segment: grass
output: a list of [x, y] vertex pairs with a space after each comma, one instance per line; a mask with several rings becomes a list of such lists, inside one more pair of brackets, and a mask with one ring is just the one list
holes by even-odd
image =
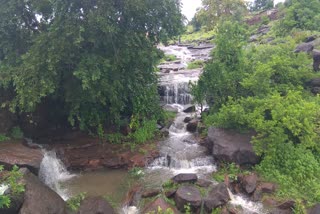
[[202, 60], [196, 60], [194, 61], [189, 63], [187, 67], [187, 69], [195, 69], [204, 67], [205, 62]]
[[181, 36], [181, 42], [184, 43], [192, 43], [197, 41], [212, 40], [215, 35], [215, 31], [214, 30], [210, 31], [207, 31], [202, 30], [195, 32], [191, 33], [187, 33]]

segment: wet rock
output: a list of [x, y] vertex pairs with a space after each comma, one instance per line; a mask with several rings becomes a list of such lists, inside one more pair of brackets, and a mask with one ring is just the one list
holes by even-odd
[[178, 214], [179, 213], [177, 209], [163, 199], [164, 198], [160, 198], [162, 197], [158, 198], [154, 201], [146, 205], [142, 212], [143, 214], [154, 213], [158, 213], [158, 212], [159, 207], [162, 211], [166, 211], [170, 209], [172, 210], [174, 214]]
[[162, 136], [167, 137], [169, 136], [169, 130], [167, 128], [163, 128], [162, 130], [161, 128], [161, 132]]
[[285, 210], [274, 208], [276, 209], [274, 209], [269, 213], [272, 214], [293, 214], [293, 211], [291, 210]]
[[190, 204], [191, 209], [195, 212], [200, 209], [202, 200], [201, 197], [200, 191], [195, 187], [191, 186], [180, 186], [175, 195], [175, 202], [177, 207], [180, 211], [184, 211], [184, 206]]
[[303, 44], [299, 44], [294, 51], [296, 53], [302, 52], [311, 53], [314, 48], [313, 44], [309, 43], [301, 43]]
[[254, 165], [259, 163], [260, 159], [253, 150], [253, 146], [250, 142], [255, 133], [251, 132], [246, 134], [241, 134], [235, 131], [219, 128], [210, 127], [208, 131], [208, 139], [212, 146], [212, 151], [214, 158], [220, 162], [225, 162], [229, 163], [233, 162], [239, 165]]
[[28, 168], [29, 170], [36, 174], [38, 174], [43, 156], [42, 151], [39, 149], [32, 149], [25, 146], [21, 143], [1, 143], [0, 152], [0, 165], [4, 165], [5, 167], [10, 168], [15, 165]]
[[193, 133], [197, 131], [198, 124], [198, 120], [194, 119], [192, 120], [187, 124], [186, 128], [188, 132], [192, 132]]
[[112, 207], [103, 197], [99, 196], [100, 197], [89, 197], [83, 200], [80, 205], [78, 212], [78, 214], [116, 214], [116, 213]]
[[308, 210], [308, 214], [319, 214], [320, 212], [320, 203], [317, 204]]
[[193, 119], [191, 117], [187, 117], [184, 119], [184, 123], [188, 123]]
[[188, 49], [200, 50], [205, 49], [211, 49], [215, 47], [214, 45], [208, 44], [204, 44], [206, 45], [194, 46], [188, 47]]
[[148, 198], [156, 196], [160, 194], [161, 192], [161, 190], [159, 189], [148, 189], [142, 192], [142, 198]]
[[178, 183], [195, 183], [197, 180], [198, 179], [196, 174], [189, 173], [185, 173], [183, 174], [179, 174], [173, 177], [172, 180], [173, 182]]
[[123, 204], [127, 205], [128, 206], [138, 206], [139, 204], [140, 199], [141, 201], [141, 193], [142, 187], [140, 185], [136, 185], [132, 187], [127, 193]]
[[204, 200], [204, 206], [207, 211], [211, 213], [213, 209], [217, 208], [218, 207], [223, 206], [228, 203], [229, 199], [230, 201], [230, 196], [226, 185], [225, 183], [221, 183], [217, 185], [213, 187], [212, 187], [208, 194], [208, 195]]
[[313, 50], [313, 65], [314, 71], [319, 71], [320, 69], [320, 50]]
[[265, 193], [269, 194], [273, 193], [276, 189], [276, 188], [275, 184], [271, 183], [262, 183], [259, 185], [258, 186], [254, 192], [252, 196], [252, 200], [255, 201], [260, 201]]
[[172, 198], [176, 192], [178, 190], [174, 189], [169, 190], [165, 191], [165, 196], [168, 198]]
[[263, 34], [263, 35], [267, 34], [270, 30], [270, 26], [266, 25], [262, 25], [258, 30], [257, 34], [258, 33], [259, 34]]
[[243, 189], [244, 189], [247, 194], [250, 194], [254, 192], [257, 186], [257, 183], [258, 179], [257, 175], [253, 173], [253, 174], [243, 176], [241, 180], [241, 184]]
[[197, 185], [200, 187], [208, 187], [213, 183], [209, 180], [201, 179], [197, 179], [199, 180], [196, 182], [196, 186]]
[[308, 43], [314, 41], [317, 37], [314, 35], [310, 36], [309, 36], [303, 41], [306, 43]]
[[20, 170], [24, 172], [23, 182], [25, 183], [24, 201], [19, 213], [22, 214], [63, 214], [67, 213], [67, 209], [65, 201], [55, 192], [48, 187], [43, 184], [36, 176], [29, 171], [30, 170], [24, 169], [26, 170]]
[[194, 105], [189, 105], [185, 107], [183, 111], [183, 112], [188, 113], [196, 112], [195, 111], [196, 109]]
[[286, 201], [278, 205], [277, 208], [283, 210], [291, 210], [293, 209], [295, 205], [295, 201], [291, 200], [287, 201]]

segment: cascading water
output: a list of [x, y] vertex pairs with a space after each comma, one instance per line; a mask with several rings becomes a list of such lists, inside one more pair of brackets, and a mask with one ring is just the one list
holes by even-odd
[[53, 151], [44, 151], [44, 157], [42, 160], [40, 167], [39, 174], [39, 178], [48, 186], [56, 192], [65, 200], [67, 200], [70, 196], [67, 191], [67, 189], [66, 189], [61, 186], [61, 182], [63, 182], [70, 179], [76, 175], [74, 175], [69, 173], [64, 165], [61, 160], [58, 159], [55, 152]]

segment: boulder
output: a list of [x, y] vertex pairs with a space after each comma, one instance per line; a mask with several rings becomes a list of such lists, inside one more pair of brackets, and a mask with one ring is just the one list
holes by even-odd
[[312, 43], [301, 43], [303, 44], [299, 44], [294, 51], [296, 53], [302, 52], [311, 53], [313, 51], [314, 47]]
[[314, 78], [310, 80], [307, 84], [311, 87], [320, 87], [320, 78]]
[[314, 71], [319, 71], [320, 69], [320, 50], [313, 50], [313, 65]]
[[308, 214], [319, 214], [320, 212], [320, 203], [317, 204], [308, 210]]
[[183, 112], [188, 113], [196, 112], [195, 111], [196, 109], [194, 105], [188, 105], [184, 108]]
[[148, 189], [142, 192], [142, 198], [148, 198], [156, 196], [160, 194], [161, 192], [161, 190], [159, 189]]
[[195, 183], [197, 180], [198, 179], [196, 174], [188, 173], [182, 173], [177, 175], [172, 178], [172, 181], [176, 183]]
[[263, 35], [267, 34], [270, 30], [270, 26], [266, 25], [262, 25], [258, 30], [257, 34], [258, 33], [259, 34], [263, 34]]
[[45, 185], [33, 174], [27, 169], [20, 170], [24, 173], [23, 180], [25, 184], [24, 201], [21, 208], [19, 213], [22, 214], [67, 214], [67, 207], [65, 201], [55, 192]]
[[204, 200], [204, 206], [207, 211], [211, 213], [213, 209], [217, 208], [218, 207], [223, 206], [228, 203], [228, 202], [230, 199], [230, 197], [227, 186], [225, 183], [221, 183], [217, 185], [213, 187], [212, 187], [208, 194], [208, 195]]
[[190, 205], [190, 207], [195, 214], [196, 212], [196, 211], [200, 209], [202, 201], [200, 192], [197, 187], [191, 186], [182, 186], [181, 185], [175, 194], [175, 202], [177, 207], [180, 211], [184, 211], [185, 207], [184, 209], [185, 205], [191, 204]]
[[206, 188], [210, 186], [212, 183], [212, 181], [203, 179], [198, 179], [198, 181], [196, 183], [197, 186]]
[[165, 196], [168, 198], [172, 198], [176, 192], [178, 190], [174, 189], [170, 189], [170, 190], [165, 191]]
[[15, 165], [28, 168], [29, 170], [36, 174], [38, 174], [40, 167], [41, 162], [43, 158], [43, 154], [41, 150], [39, 149], [33, 149], [25, 146], [21, 143], [2, 143], [0, 149], [0, 165], [4, 165], [6, 168], [10, 168]]
[[248, 194], [250, 194], [254, 192], [257, 186], [257, 183], [258, 179], [257, 175], [253, 173], [253, 174], [243, 176], [241, 179], [241, 184], [244, 191]]
[[251, 199], [254, 201], [260, 201], [262, 198], [263, 194], [268, 193], [266, 194], [270, 194], [274, 192], [275, 192], [276, 188], [275, 184], [271, 183], [261, 183], [256, 189], [253, 194]]
[[99, 196], [100, 197], [89, 197], [83, 200], [80, 205], [78, 212], [78, 214], [116, 214], [116, 213], [112, 207], [103, 197]]
[[210, 127], [208, 131], [208, 140], [212, 145], [212, 151], [214, 158], [220, 162], [224, 162], [231, 163], [233, 162], [240, 165], [254, 165], [259, 163], [260, 159], [253, 150], [253, 146], [250, 142], [255, 133], [251, 132], [246, 134], [241, 134], [235, 131], [219, 128]]
[[306, 43], [312, 42], [312, 41], [316, 40], [317, 36], [316, 38], [316, 35], [311, 35], [313, 36], [309, 36], [303, 41]]
[[194, 119], [192, 120], [188, 123], [186, 129], [188, 130], [186, 131], [192, 132], [192, 133], [197, 131], [198, 124], [198, 120]]
[[166, 210], [170, 209], [172, 210], [174, 214], [178, 214], [179, 213], [177, 209], [167, 202], [162, 198], [160, 198], [162, 197], [158, 198], [154, 201], [146, 205], [142, 212], [144, 214], [154, 213], [158, 213], [158, 212], [159, 207], [162, 211], [168, 211]]
[[188, 123], [193, 119], [191, 117], [187, 117], [184, 119], [184, 123]]

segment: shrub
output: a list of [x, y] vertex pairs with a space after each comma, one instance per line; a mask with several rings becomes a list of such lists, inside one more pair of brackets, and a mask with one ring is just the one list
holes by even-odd
[[77, 211], [79, 209], [81, 202], [85, 199], [86, 195], [86, 193], [81, 193], [67, 200], [67, 204], [68, 208], [72, 210], [73, 211]]
[[24, 136], [23, 132], [20, 127], [16, 126], [17, 127], [13, 127], [11, 130], [10, 135], [13, 139], [22, 139]]
[[196, 60], [194, 61], [189, 63], [187, 67], [187, 69], [193, 69], [202, 68], [204, 65], [205, 64], [203, 60]]

